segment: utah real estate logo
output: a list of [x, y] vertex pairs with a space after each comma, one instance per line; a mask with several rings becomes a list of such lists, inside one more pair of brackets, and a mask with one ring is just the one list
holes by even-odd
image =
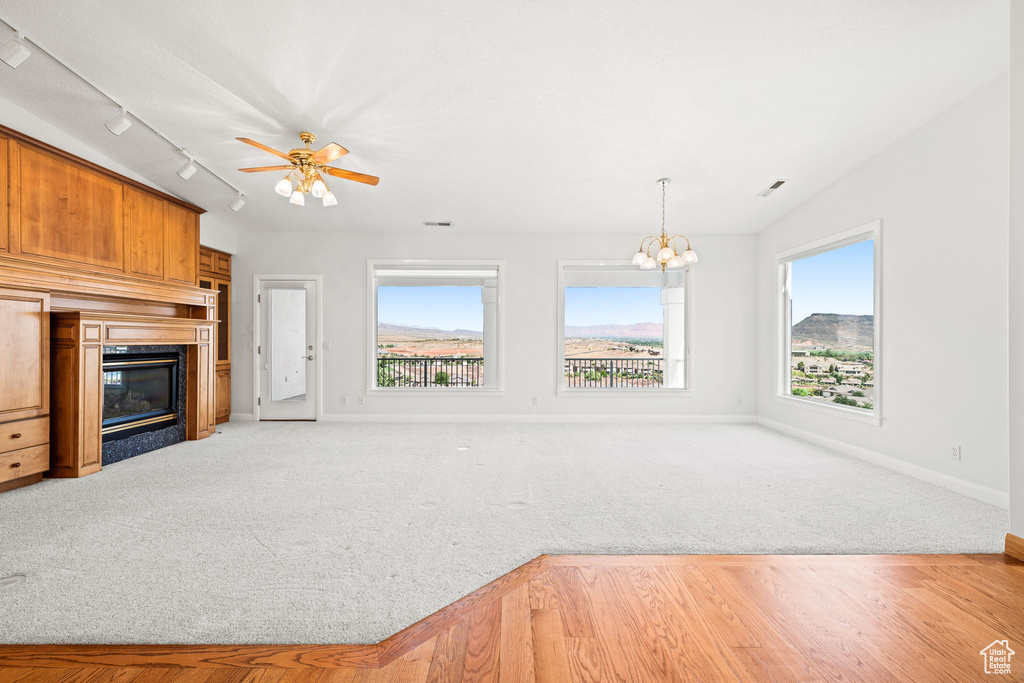
[[980, 651], [980, 653], [985, 659], [985, 674], [1011, 674], [1011, 669], [1010, 658], [1016, 653], [1010, 649], [1008, 640], [996, 640]]

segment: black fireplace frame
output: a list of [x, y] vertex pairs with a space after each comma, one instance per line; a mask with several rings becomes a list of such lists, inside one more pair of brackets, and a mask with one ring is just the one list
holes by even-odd
[[[179, 420], [178, 409], [178, 371], [179, 355], [175, 353], [118, 353], [120, 354], [103, 354], [102, 373], [123, 370], [128, 370], [144, 365], [150, 367], [166, 367], [170, 369], [169, 408], [154, 410], [139, 414], [103, 419], [101, 429], [103, 443], [120, 440], [136, 435], [177, 425]], [[101, 386], [105, 386], [105, 382], [101, 382]]]

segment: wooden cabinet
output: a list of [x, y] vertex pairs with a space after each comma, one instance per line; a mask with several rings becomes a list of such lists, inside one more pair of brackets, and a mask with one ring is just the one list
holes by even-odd
[[[0, 265], [13, 259], [91, 273], [123, 275], [133, 278], [176, 284], [196, 285], [199, 268], [199, 208], [4, 127], [0, 126], [0, 207], [8, 209], [0, 212]], [[222, 275], [230, 276], [230, 261]], [[218, 263], [210, 263], [214, 272], [218, 272]]]
[[200, 271], [199, 287], [217, 292], [216, 319], [217, 319], [215, 348], [217, 372], [216, 393], [216, 412], [218, 424], [228, 421], [230, 417], [231, 339], [231, 255], [205, 247], [200, 247], [199, 262]]
[[[0, 491], [37, 482], [47, 467], [38, 468], [40, 453], [48, 453], [48, 423], [50, 384], [49, 341], [49, 297], [46, 293], [0, 288], [0, 395]], [[34, 449], [31, 453], [20, 453], [29, 448]]]
[[10, 241], [20, 254], [42, 260], [79, 264], [103, 271], [124, 271], [123, 186], [115, 180], [51, 154], [25, 145], [17, 145], [9, 153], [12, 157], [10, 211]]
[[125, 199], [126, 242], [128, 246], [128, 272], [134, 275], [163, 280], [165, 271], [165, 203], [158, 198], [133, 189], [127, 189]]
[[166, 230], [167, 280], [181, 283], [196, 284], [198, 272], [199, 230], [199, 218], [195, 213], [174, 205], [166, 204], [165, 209]]

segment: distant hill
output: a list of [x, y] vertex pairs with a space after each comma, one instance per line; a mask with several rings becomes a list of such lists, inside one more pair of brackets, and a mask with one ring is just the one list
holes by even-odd
[[832, 347], [864, 346], [871, 347], [874, 341], [872, 315], [852, 315], [825, 313], [815, 313], [792, 326], [792, 339], [794, 344], [821, 345]]
[[458, 337], [465, 338], [483, 338], [483, 332], [461, 329], [451, 330], [444, 330], [436, 328], [425, 328], [399, 325], [381, 322], [378, 326], [378, 335], [406, 336], [421, 339], [445, 339]]
[[661, 338], [663, 334], [663, 323], [636, 323], [628, 325], [606, 324], [583, 326], [565, 326], [565, 337], [596, 338]]

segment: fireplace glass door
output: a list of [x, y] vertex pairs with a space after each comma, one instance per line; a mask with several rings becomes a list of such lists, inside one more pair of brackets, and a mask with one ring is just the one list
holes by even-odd
[[104, 356], [103, 369], [103, 413], [102, 433], [104, 442], [123, 438], [144, 432], [163, 428], [177, 423], [177, 377], [178, 357], [174, 354], [112, 354]]

